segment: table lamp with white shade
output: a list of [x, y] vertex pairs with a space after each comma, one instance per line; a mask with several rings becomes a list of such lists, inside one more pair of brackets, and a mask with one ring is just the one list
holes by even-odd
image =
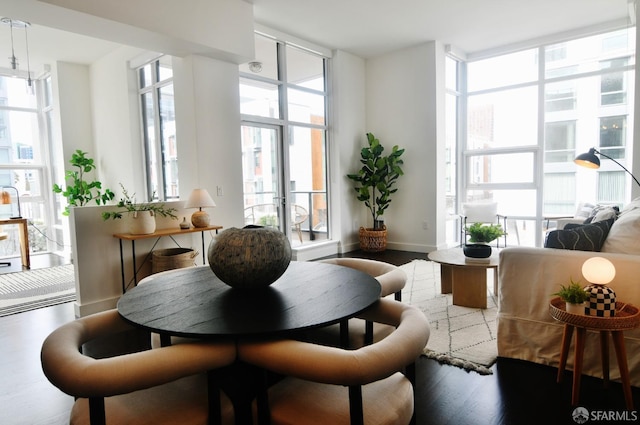
[[585, 261], [582, 267], [582, 273], [585, 279], [592, 284], [583, 289], [590, 294], [585, 311], [586, 315], [601, 317], [611, 317], [615, 316], [616, 300], [616, 295], [613, 289], [605, 285], [614, 279], [616, 272], [614, 265], [608, 259], [601, 257], [592, 257]]
[[191, 193], [185, 205], [185, 208], [198, 208], [199, 210], [193, 213], [191, 217], [191, 221], [194, 227], [201, 228], [209, 226], [210, 222], [210, 217], [208, 213], [202, 210], [204, 208], [209, 208], [217, 206], [206, 189], [194, 189]]

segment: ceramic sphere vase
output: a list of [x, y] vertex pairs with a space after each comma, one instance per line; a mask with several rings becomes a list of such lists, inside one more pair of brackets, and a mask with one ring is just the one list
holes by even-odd
[[208, 256], [209, 266], [217, 277], [232, 288], [250, 289], [267, 287], [277, 280], [286, 270], [290, 264], [292, 253], [290, 243], [285, 234], [276, 229], [257, 226], [247, 226], [243, 229], [233, 228], [225, 230], [212, 241], [208, 249]]
[[591, 284], [584, 288], [585, 292], [589, 293], [589, 297], [586, 308], [586, 315], [600, 317], [614, 317], [616, 308], [616, 295], [613, 289], [603, 284]]
[[129, 232], [132, 234], [149, 234], [154, 233], [156, 229], [156, 225], [155, 216], [153, 211], [136, 211], [129, 214]]

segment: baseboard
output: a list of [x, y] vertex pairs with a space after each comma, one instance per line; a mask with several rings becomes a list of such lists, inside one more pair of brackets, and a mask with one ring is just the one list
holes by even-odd
[[79, 304], [77, 300], [74, 304], [74, 309], [76, 317], [82, 317], [96, 313], [116, 308], [118, 301], [120, 297], [116, 297], [108, 299], [100, 300], [96, 302], [90, 303]]
[[296, 261], [308, 261], [337, 254], [339, 250], [339, 243], [336, 241], [330, 241], [315, 243], [307, 246], [297, 247], [292, 250], [292, 259]]
[[426, 253], [436, 250], [436, 247], [430, 245], [422, 244], [412, 244], [393, 242], [387, 242], [387, 249], [391, 249], [393, 250], [413, 252]]

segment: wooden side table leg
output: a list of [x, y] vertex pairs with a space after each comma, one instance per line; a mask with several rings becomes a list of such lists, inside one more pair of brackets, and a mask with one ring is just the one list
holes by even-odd
[[601, 357], [603, 377], [603, 382], [604, 388], [608, 388], [609, 382], [609, 352], [608, 335], [608, 331], [600, 331], [600, 339]]
[[571, 341], [573, 335], [574, 327], [565, 323], [563, 334], [561, 351], [560, 358], [560, 362], [558, 368], [557, 383], [561, 383], [563, 379], [563, 374], [565, 370], [568, 354], [569, 349]]
[[441, 263], [441, 294], [447, 294], [452, 293], [453, 267]]
[[452, 304], [472, 308], [487, 309], [487, 273], [485, 268], [475, 267], [454, 267], [452, 282]]
[[576, 341], [574, 357], [574, 372], [573, 376], [572, 399], [572, 406], [577, 406], [579, 401], [580, 386], [581, 382], [581, 377], [583, 362], [584, 349], [585, 345], [586, 329], [579, 326], [576, 333]]
[[623, 331], [611, 331], [612, 335], [621, 377], [627, 410], [634, 410], [633, 403], [627, 359], [626, 350], [624, 340]]

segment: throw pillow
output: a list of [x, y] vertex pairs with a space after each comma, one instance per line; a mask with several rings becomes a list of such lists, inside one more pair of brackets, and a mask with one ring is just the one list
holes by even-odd
[[594, 222], [606, 220], [610, 218], [616, 219], [620, 209], [616, 206], [604, 205], [600, 205], [600, 204], [595, 206], [589, 215], [584, 222], [584, 224], [588, 224]]
[[568, 225], [562, 230], [556, 230], [549, 232], [544, 244], [545, 248], [550, 248], [589, 251], [600, 251], [605, 241], [613, 223], [614, 218], [590, 224], [582, 225]]
[[619, 211], [618, 207], [614, 206], [615, 207], [607, 207], [602, 209], [597, 212], [592, 221], [593, 222], [597, 222], [607, 220], [613, 218], [614, 220], [617, 219], [618, 215], [619, 215]]
[[602, 248], [602, 252], [620, 253], [640, 255], [640, 208], [628, 208], [626, 207], [611, 228], [610, 232]]
[[595, 206], [596, 205], [594, 205], [590, 203], [582, 203], [578, 205], [576, 212], [574, 216], [576, 218], [582, 218], [587, 219], [591, 214]]

